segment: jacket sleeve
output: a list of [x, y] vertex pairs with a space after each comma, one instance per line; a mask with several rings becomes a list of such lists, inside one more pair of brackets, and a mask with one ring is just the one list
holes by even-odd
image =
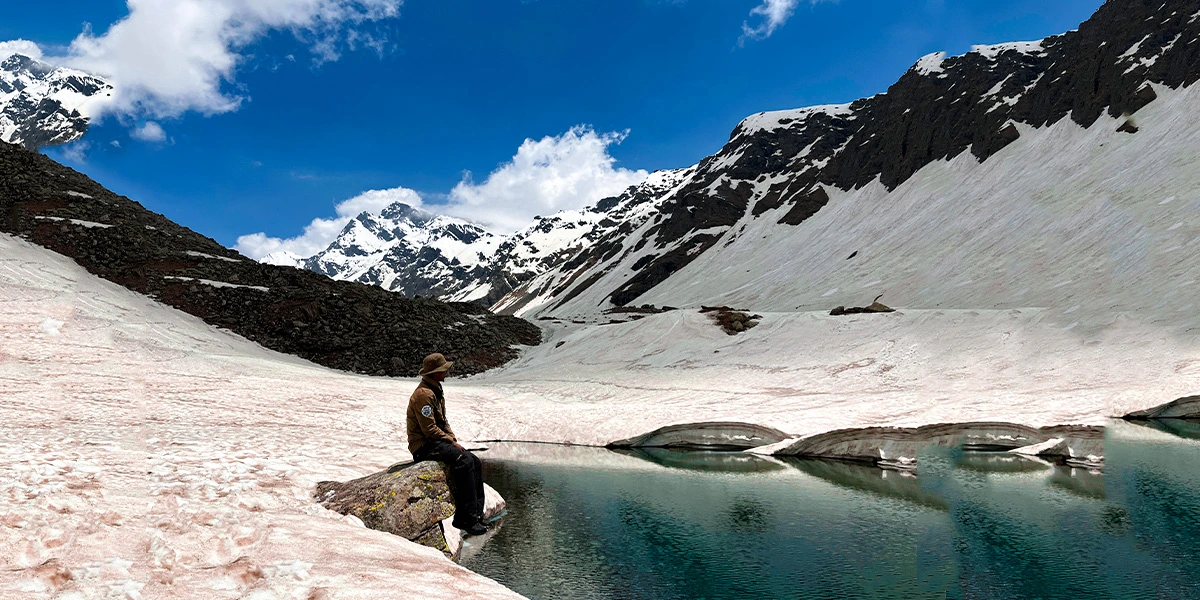
[[452, 443], [456, 442], [453, 435], [438, 426], [435, 419], [434, 395], [430, 392], [414, 394], [408, 409], [419, 426], [423, 435], [430, 440], [439, 439]]

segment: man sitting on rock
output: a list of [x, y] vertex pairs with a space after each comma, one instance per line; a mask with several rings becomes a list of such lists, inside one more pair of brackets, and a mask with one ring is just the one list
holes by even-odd
[[423, 380], [411, 396], [407, 411], [407, 432], [410, 451], [416, 461], [438, 461], [444, 463], [448, 471], [456, 508], [452, 525], [471, 535], [480, 535], [488, 531], [483, 520], [484, 494], [480, 460], [458, 443], [445, 417], [445, 403], [442, 385], [452, 364], [441, 353], [434, 353], [424, 358], [420, 374]]

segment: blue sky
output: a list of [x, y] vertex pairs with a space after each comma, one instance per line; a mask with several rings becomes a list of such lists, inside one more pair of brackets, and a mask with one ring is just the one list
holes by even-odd
[[[623, 184], [646, 171], [687, 166], [718, 150], [740, 119], [757, 111], [846, 102], [883, 91], [923, 54], [938, 51], [961, 54], [973, 44], [1035, 39], [1073, 29], [1099, 7], [1101, 0], [876, 0], [804, 1], [768, 35], [745, 36], [744, 27], [764, 27], [767, 16], [751, 13], [765, 0], [406, 0], [322, 0], [341, 6], [378, 2], [398, 6], [398, 14], [383, 13], [312, 23], [266, 25], [228, 44], [235, 63], [217, 83], [223, 98], [241, 97], [236, 107], [213, 110], [212, 94], [165, 109], [150, 102], [110, 112], [75, 147], [47, 151], [114, 190], [232, 247], [243, 234], [258, 232], [280, 239], [298, 235], [316, 217], [335, 217], [335, 205], [368, 190], [414, 189], [431, 209], [472, 192], [476, 201], [520, 219], [585, 202], [588, 189], [562, 199], [520, 199], [538, 194], [512, 182], [538, 176], [537, 164], [564, 159], [557, 171], [582, 168], [592, 174], [572, 181]], [[93, 38], [103, 39], [111, 25], [131, 14], [125, 2], [109, 0], [10, 3], [0, 24], [0, 40], [27, 39], [41, 46], [49, 58], [69, 53], [68, 46], [90, 22]], [[489, 187], [488, 175], [516, 157], [523, 141], [545, 139], [547, 147], [527, 146], [532, 172], [510, 165], [507, 179]], [[142, 141], [130, 135], [150, 120], [161, 126], [165, 139]], [[456, 213], [466, 217], [489, 214], [483, 205], [461, 206]], [[458, 188], [465, 170], [474, 174], [470, 189]], [[144, 53], [171, 52], [169, 47], [147, 47]]]

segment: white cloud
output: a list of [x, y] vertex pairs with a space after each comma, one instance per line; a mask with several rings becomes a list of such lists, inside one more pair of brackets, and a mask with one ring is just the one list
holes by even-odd
[[240, 236], [234, 248], [245, 256], [257, 260], [276, 251], [290, 251], [302, 257], [309, 257], [325, 249], [352, 219], [363, 212], [376, 213], [397, 202], [403, 202], [415, 207], [422, 205], [422, 199], [416, 191], [406, 188], [399, 187], [383, 190], [370, 190], [337, 204], [335, 208], [336, 216], [332, 218], [317, 218], [307, 225], [301, 235], [291, 238], [284, 239], [268, 236], [263, 232]]
[[22, 39], [7, 41], [0, 41], [0, 62], [15, 54], [22, 54], [31, 58], [38, 59], [42, 58], [42, 51], [38, 45], [34, 42]]
[[[109, 27], [101, 36], [87, 28], [71, 43], [64, 56], [42, 58], [47, 62], [76, 68], [106, 77], [116, 88], [111, 102], [99, 109], [123, 116], [159, 118], [175, 117], [190, 111], [214, 114], [236, 110], [244, 98], [227, 91], [245, 57], [242, 51], [272, 31], [289, 31], [307, 44], [318, 62], [336, 60], [343, 48], [359, 46], [377, 47], [379, 40], [358, 29], [367, 22], [398, 16], [402, 0], [127, 0], [129, 14]], [[40, 54], [36, 46], [22, 39], [0, 43], [0, 54], [18, 49]]]
[[[530, 223], [534, 216], [551, 214], [560, 210], [581, 208], [623, 191], [629, 186], [638, 184], [648, 176], [647, 171], [615, 168], [615, 159], [607, 153], [610, 146], [621, 142], [628, 135], [624, 132], [599, 134], [589, 127], [578, 126], [559, 136], [547, 136], [540, 140], [527, 139], [521, 144], [513, 158], [493, 171], [483, 183], [475, 184], [468, 173], [450, 192], [445, 204], [425, 205], [424, 209], [467, 219], [503, 233], [514, 231]], [[422, 207], [422, 197], [414, 190], [398, 187], [393, 189], [367, 191], [336, 205], [336, 217], [314, 219], [299, 236], [285, 239], [268, 236], [263, 232], [240, 236], [235, 246], [236, 250], [255, 260], [276, 252], [286, 251], [302, 257], [309, 257], [327, 248], [350, 220], [363, 212], [377, 214], [397, 201]]]
[[90, 141], [78, 140], [61, 147], [61, 156], [65, 160], [79, 164], [86, 164], [87, 160], [87, 154], [91, 147]]
[[143, 126], [133, 129], [130, 134], [132, 138], [146, 142], [159, 143], [166, 141], [167, 137], [165, 132], [159, 124], [153, 121], [148, 121]]
[[743, 23], [743, 32], [739, 44], [748, 39], [760, 40], [769, 37], [791, 17], [798, 6], [802, 1], [814, 4], [820, 0], [763, 0], [762, 4], [751, 10], [750, 17], [762, 17], [761, 22], [757, 26], [751, 27], [748, 21]]
[[609, 146], [622, 142], [628, 132], [598, 134], [592, 128], [577, 126], [559, 136], [547, 136], [538, 141], [526, 139], [510, 162], [504, 164], [490, 174], [483, 183], [475, 183], [469, 174], [449, 193], [449, 204], [443, 208], [445, 213], [464, 218], [503, 232], [514, 231], [528, 224], [534, 216], [551, 214], [560, 210], [581, 208], [606, 197], [618, 194], [628, 187], [641, 182], [649, 175], [646, 171], [615, 168], [615, 160], [608, 152]]

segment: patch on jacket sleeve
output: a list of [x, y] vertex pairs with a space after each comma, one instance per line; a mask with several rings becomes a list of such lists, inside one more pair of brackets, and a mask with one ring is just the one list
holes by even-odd
[[426, 405], [421, 408], [421, 414], [423, 417], [430, 418], [433, 412], [431, 405]]

